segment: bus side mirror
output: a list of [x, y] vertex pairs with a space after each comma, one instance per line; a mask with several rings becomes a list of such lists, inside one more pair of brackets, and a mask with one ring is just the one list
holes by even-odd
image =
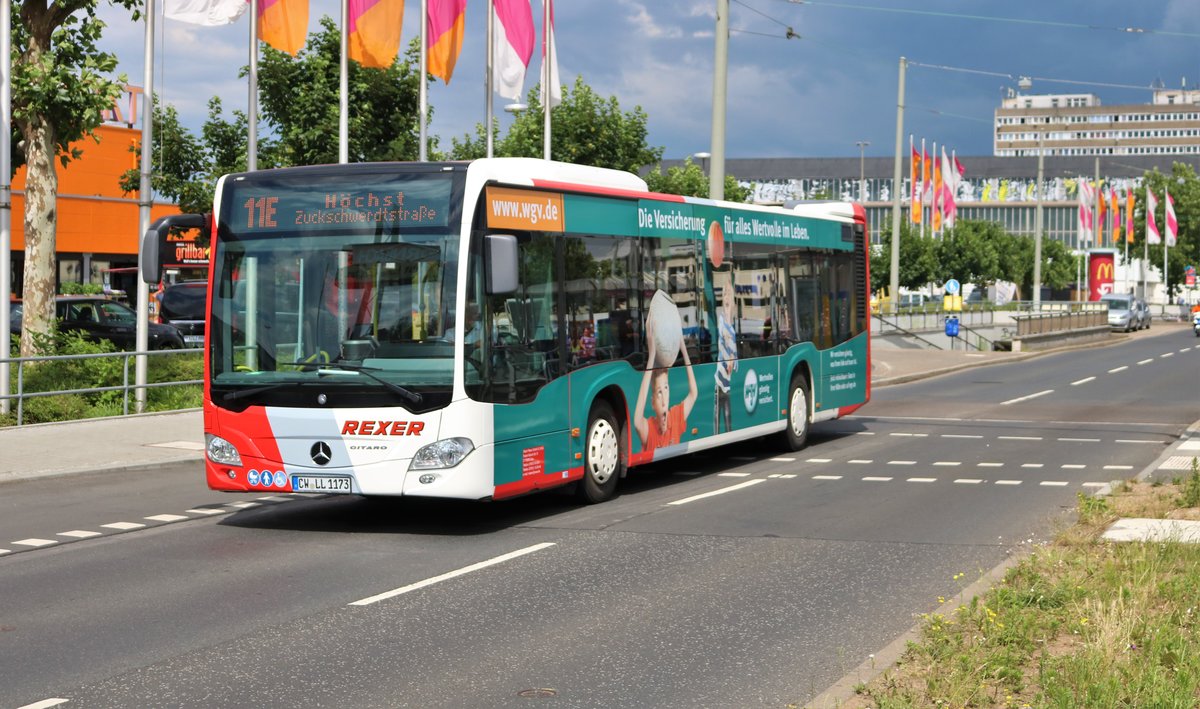
[[486, 267], [487, 281], [486, 286], [488, 295], [502, 295], [514, 293], [518, 290], [519, 283], [518, 252], [518, 244], [516, 236], [505, 234], [493, 234], [485, 236]]
[[143, 281], [149, 284], [157, 284], [161, 280], [162, 270], [162, 246], [171, 228], [198, 228], [205, 231], [210, 225], [209, 214], [178, 214], [162, 217], [152, 223], [143, 236], [139, 256], [139, 270]]

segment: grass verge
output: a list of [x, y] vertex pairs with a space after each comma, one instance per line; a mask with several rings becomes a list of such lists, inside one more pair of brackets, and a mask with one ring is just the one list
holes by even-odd
[[1104, 530], [1120, 517], [1200, 520], [1200, 464], [1193, 458], [1191, 473], [1169, 482], [1126, 482], [1108, 497], [1078, 496], [1078, 522], [1013, 566], [997, 585], [948, 612], [922, 615], [918, 639], [910, 644], [899, 662], [871, 682], [857, 687], [857, 696], [838, 706], [849, 708], [990, 707], [1200, 707], [1200, 545], [1171, 542], [1112, 543], [1101, 539]]

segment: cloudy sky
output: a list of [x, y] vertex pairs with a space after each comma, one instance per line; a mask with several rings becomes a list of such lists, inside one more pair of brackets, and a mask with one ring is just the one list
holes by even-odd
[[[990, 155], [992, 112], [1021, 75], [1035, 78], [1030, 93], [1096, 93], [1105, 104], [1149, 102], [1151, 84], [1200, 86], [1200, 3], [1195, 0], [1010, 0], [1004, 3], [951, 0], [730, 0], [729, 84], [726, 155], [732, 158], [858, 156], [857, 141], [869, 141], [867, 156], [890, 156], [894, 151], [899, 57], [909, 59], [904, 131], [953, 148], [961, 155]], [[572, 84], [578, 75], [600, 95], [616, 97], [623, 110], [641, 106], [649, 116], [649, 143], [664, 148], [667, 159], [710, 150], [716, 0], [560, 0], [555, 7], [561, 83]], [[210, 28], [165, 21], [155, 53], [155, 85], [162, 99], [176, 106], [187, 125], [198, 133], [209, 96], [220, 95], [226, 109], [245, 109], [247, 89], [237, 70], [248, 62], [248, 17], [233, 26]], [[451, 85], [435, 84], [428, 95], [436, 114], [429, 130], [448, 148], [451, 137], [471, 133], [485, 115], [484, 74], [486, 2], [469, 0], [465, 43]], [[121, 11], [106, 7], [103, 47], [116, 53], [131, 83], [143, 84], [144, 28]], [[321, 15], [338, 15], [337, 0], [311, 0], [310, 32]], [[403, 30], [405, 43], [417, 33], [419, 4], [409, 0]], [[536, 83], [537, 54], [525, 89]], [[534, 0], [535, 23], [540, 27], [541, 3]], [[789, 26], [799, 38], [786, 39]]]

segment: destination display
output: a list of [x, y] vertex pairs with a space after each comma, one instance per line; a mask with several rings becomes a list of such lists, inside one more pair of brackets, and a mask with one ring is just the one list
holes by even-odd
[[340, 230], [344, 228], [379, 228], [446, 227], [449, 219], [452, 184], [451, 175], [421, 175], [382, 176], [347, 187], [343, 181], [336, 189], [327, 189], [319, 183], [301, 183], [285, 180], [257, 180], [234, 184], [226, 194], [226, 226], [239, 233], [250, 234], [280, 232]]

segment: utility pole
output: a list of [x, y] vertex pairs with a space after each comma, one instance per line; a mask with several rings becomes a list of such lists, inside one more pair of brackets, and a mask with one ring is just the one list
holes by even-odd
[[889, 313], [896, 313], [899, 285], [899, 265], [901, 201], [902, 143], [905, 91], [906, 58], [902, 56], [899, 61], [899, 75], [893, 182], [892, 232], [891, 257], [889, 285]]
[[715, 37], [711, 146], [710, 144], [711, 159], [709, 197], [714, 200], [724, 200], [727, 79], [729, 23], [729, 0], [717, 0], [717, 12]]
[[1033, 281], [1032, 308], [1034, 312], [1040, 312], [1041, 306], [1041, 272], [1044, 217], [1043, 205], [1044, 171], [1044, 129], [1039, 133], [1038, 164], [1036, 191], [1035, 232], [1035, 248], [1033, 270]]

